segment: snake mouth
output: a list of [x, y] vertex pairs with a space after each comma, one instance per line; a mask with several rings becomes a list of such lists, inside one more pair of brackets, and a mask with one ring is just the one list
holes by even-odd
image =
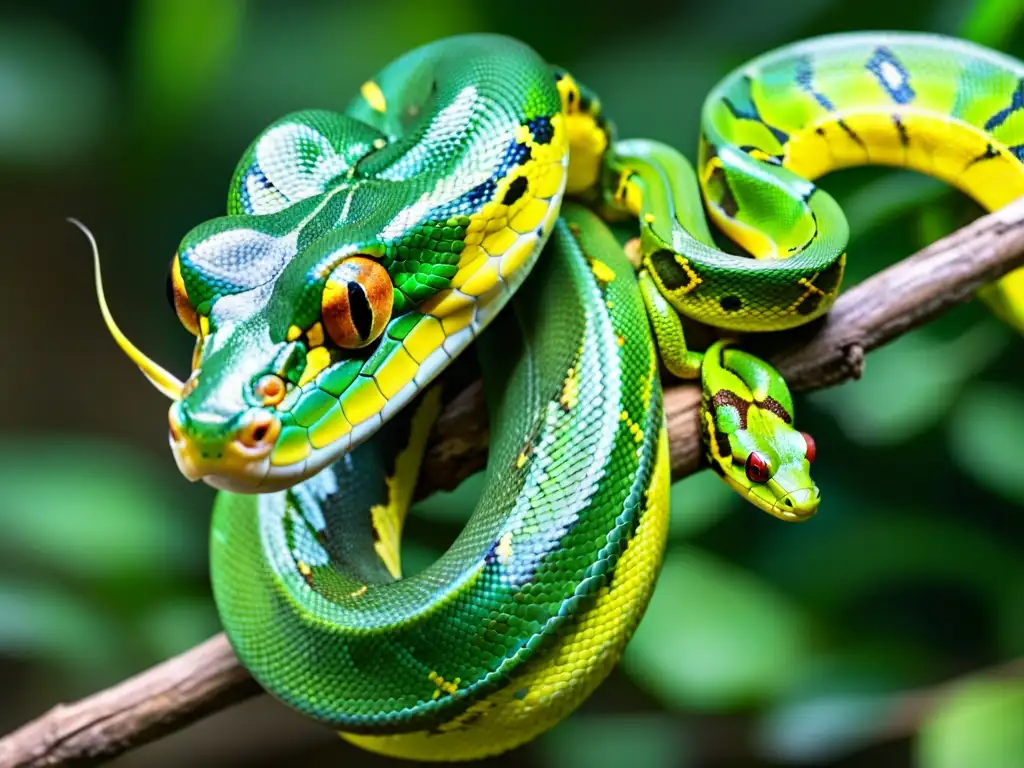
[[727, 473], [722, 477], [730, 487], [749, 503], [778, 519], [787, 522], [803, 522], [814, 516], [820, 503], [820, 490], [814, 485], [789, 492], [772, 501], [758, 495], [752, 487], [745, 486]]
[[254, 410], [244, 415], [226, 437], [221, 439], [203, 439], [194, 434], [192, 420], [178, 401], [169, 410], [169, 443], [179, 470], [184, 477], [192, 482], [203, 481], [217, 489], [243, 493], [257, 493], [270, 471], [270, 455], [281, 433], [281, 422], [276, 416], [266, 411]]
[[820, 491], [815, 485], [793, 491], [778, 499], [768, 511], [777, 518], [791, 522], [801, 522], [807, 520], [816, 514], [820, 501]]

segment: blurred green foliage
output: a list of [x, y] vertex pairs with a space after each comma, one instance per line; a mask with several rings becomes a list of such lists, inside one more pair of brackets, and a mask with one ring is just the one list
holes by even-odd
[[[81, 696], [171, 655], [218, 631], [205, 572], [210, 489], [188, 486], [177, 476], [164, 441], [164, 405], [108, 341], [92, 301], [84, 241], [61, 220], [71, 214], [87, 220], [101, 241], [114, 309], [143, 348], [184, 370], [190, 343], [162, 302], [168, 258], [185, 230], [220, 211], [236, 157], [261, 127], [289, 109], [342, 106], [367, 76], [398, 53], [435, 37], [466, 31], [498, 31], [521, 37], [599, 92], [622, 133], [671, 141], [693, 156], [702, 97], [730, 68], [768, 48], [811, 35], [851, 29], [914, 29], [959, 34], [1024, 58], [1021, 0], [930, 0], [902, 5], [874, 0], [620, 4], [605, 0], [504, 4], [447, 0], [366, 3], [142, 0], [102, 6], [58, 1], [0, 9], [0, 158], [6, 300], [0, 304], [0, 345], [6, 361], [0, 455], [0, 719], [10, 729], [58, 701]], [[816, 473], [824, 498], [818, 518], [800, 527], [783, 525], [747, 507], [708, 472], [675, 484], [670, 548], [655, 598], [620, 667], [578, 714], [501, 763], [561, 766], [892, 766], [1008, 768], [1024, 765], [1024, 685], [1019, 674], [944, 684], [1024, 655], [1024, 515], [1022, 343], [973, 303], [869, 356], [864, 379], [797, 399], [799, 419], [820, 445]], [[849, 214], [853, 235], [848, 285], [969, 221], [978, 209], [933, 180], [894, 171], [859, 168], [825, 180]], [[120, 760], [122, 765], [386, 764], [305, 726], [273, 702], [255, 702]], [[416, 506], [404, 556], [412, 572], [434, 559], [458, 532], [481, 485], [479, 475]]]

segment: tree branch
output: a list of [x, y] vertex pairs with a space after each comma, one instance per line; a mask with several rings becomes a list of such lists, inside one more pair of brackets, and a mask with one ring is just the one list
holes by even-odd
[[[979, 287], [1024, 264], [1024, 198], [993, 214], [988, 215], [843, 293], [826, 319], [787, 334], [770, 334], [747, 345], [777, 366], [794, 391], [823, 388], [862, 375], [865, 354], [970, 298]], [[238, 663], [223, 634], [113, 687], [70, 705], [60, 705], [0, 741], [0, 768], [26, 768], [30, 766], [94, 764], [181, 728], [200, 718], [258, 693], [259, 687]], [[436, 427], [417, 491], [418, 498], [453, 487], [485, 465], [488, 435], [480, 385], [473, 382], [451, 402]], [[691, 383], [666, 386], [665, 403], [670, 436], [673, 480], [685, 477], [702, 467], [697, 415], [700, 389]]]

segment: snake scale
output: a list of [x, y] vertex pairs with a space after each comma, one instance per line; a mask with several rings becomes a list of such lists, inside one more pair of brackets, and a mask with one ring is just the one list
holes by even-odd
[[[790, 390], [772, 367], [734, 346], [735, 333], [789, 329], [826, 314], [840, 289], [849, 227], [837, 203], [813, 181], [830, 170], [864, 164], [903, 166], [946, 180], [992, 210], [1024, 193], [1024, 64], [958, 40], [910, 33], [852, 33], [795, 43], [742, 65], [713, 89], [704, 106], [696, 168], [666, 143], [618, 137], [597, 96], [516, 40], [490, 34], [440, 40], [400, 56], [366, 83], [343, 113], [306, 109], [268, 125], [244, 153], [230, 184], [227, 215], [204, 222], [185, 235], [172, 262], [167, 293], [180, 321], [197, 337], [191, 375], [183, 383], [137, 350], [115, 325], [103, 295], [98, 256], [94, 266], [102, 313], [119, 346], [169, 398], [170, 443], [182, 474], [218, 487], [211, 536], [212, 586], [223, 626], [242, 663], [270, 693], [369, 750], [414, 759], [453, 760], [493, 755], [532, 739], [572, 712], [610, 672], [644, 612], [659, 570], [666, 541], [670, 472], [659, 368], [702, 383], [701, 429], [709, 465], [751, 503], [783, 520], [805, 520], [817, 512], [820, 493], [809, 477], [815, 442], [795, 427]], [[402, 577], [400, 535], [433, 421], [449, 397], [441, 371], [475, 340], [492, 427], [485, 490], [464, 530], [444, 554], [420, 573]], [[1006, 322], [1024, 329], [1024, 277], [1017, 271], [983, 290], [982, 297]], [[720, 328], [727, 336], [702, 353], [687, 348], [683, 324], [692, 320]], [[716, 246], [705, 214], [745, 255]], [[635, 235], [624, 243], [608, 225], [624, 223]]]

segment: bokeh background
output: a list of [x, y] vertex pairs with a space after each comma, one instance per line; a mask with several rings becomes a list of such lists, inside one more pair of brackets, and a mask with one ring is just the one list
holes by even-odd
[[[497, 31], [521, 37], [598, 91], [624, 136], [646, 135], [673, 143], [694, 156], [702, 97], [730, 68], [771, 47], [819, 33], [878, 28], [925, 30], [962, 35], [1024, 57], [1021, 0], [839, 0], [682, 2], [405, 0], [276, 3], [238, 0], [154, 0], [95, 2], [0, 3], [0, 286], [0, 731], [8, 731], [58, 702], [80, 697], [171, 656], [218, 631], [205, 568], [211, 491], [179, 478], [166, 445], [165, 404], [108, 339], [94, 301], [86, 240], [63, 219], [71, 214], [88, 223], [100, 241], [114, 313], [143, 350], [185, 373], [192, 343], [164, 302], [165, 269], [180, 237], [197, 222], [220, 213], [234, 162], [260, 128], [289, 109], [342, 106], [374, 70], [412, 46], [459, 31]], [[787, 526], [746, 507], [707, 471], [674, 486], [671, 549], [652, 604], [620, 667], [577, 714], [534, 743], [494, 763], [552, 766], [896, 766], [1005, 768], [1024, 765], [1024, 682], [1008, 663], [1024, 654], [1024, 344], [973, 303], [869, 356], [863, 380], [797, 398], [798, 417], [820, 446], [816, 474], [825, 499], [818, 517], [804, 526]], [[387, 765], [262, 696], [120, 759], [118, 766]], [[913, 174], [867, 169], [838, 173], [825, 182], [848, 212], [853, 231], [848, 285], [962, 225], [979, 212], [959, 195]], [[459, 531], [479, 486], [478, 479], [417, 505], [405, 554], [411, 568], [434, 557]]]

